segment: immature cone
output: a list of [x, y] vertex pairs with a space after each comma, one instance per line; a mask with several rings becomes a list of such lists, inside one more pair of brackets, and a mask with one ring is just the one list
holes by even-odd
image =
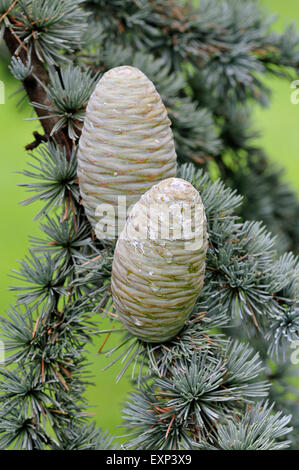
[[204, 282], [205, 262], [207, 247], [206, 219], [203, 205], [198, 191], [188, 182], [179, 178], [169, 178], [152, 187], [149, 191], [145, 193], [131, 211], [125, 226], [118, 239], [115, 250], [112, 269], [112, 290], [114, 305], [120, 320], [131, 333], [144, 341], [151, 342], [164, 342], [174, 337], [182, 328], [189, 316]]
[[[152, 82], [139, 69], [129, 66], [121, 66], [107, 71], [98, 83], [88, 103], [84, 125], [79, 143], [78, 160], [78, 176], [82, 201], [87, 215], [99, 238], [102, 238], [103, 223], [98, 224], [108, 207], [108, 214], [105, 220], [110, 218], [112, 229], [115, 221], [113, 211], [116, 215], [115, 236], [119, 233], [118, 226], [118, 216], [120, 220], [120, 228], [123, 228], [126, 214], [119, 215], [118, 206], [119, 201], [118, 196], [124, 196], [127, 209], [139, 200], [140, 196], [158, 182], [176, 174], [176, 156], [174, 142], [169, 120], [166, 109]], [[112, 214], [109, 209], [112, 205]]]

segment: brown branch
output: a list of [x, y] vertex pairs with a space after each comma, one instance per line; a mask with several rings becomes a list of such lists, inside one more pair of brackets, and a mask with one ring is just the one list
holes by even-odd
[[[37, 56], [33, 47], [31, 54], [31, 60], [32, 70], [30, 75], [23, 80], [23, 85], [28, 96], [31, 102], [35, 102], [49, 107], [51, 103], [42, 84], [47, 85], [49, 81], [48, 74], [42, 63]], [[6, 28], [4, 34], [4, 39], [11, 55], [14, 56], [18, 50], [18, 55], [24, 64], [27, 62], [27, 51], [20, 47], [19, 40], [10, 28]], [[44, 119], [48, 114], [47, 110], [34, 107], [36, 113], [40, 121], [46, 136], [46, 137], [50, 138], [52, 130], [58, 120], [56, 117], [52, 117]], [[71, 139], [68, 137], [66, 129], [61, 129], [53, 135], [53, 137], [59, 145], [67, 149], [67, 158], [69, 159], [71, 155], [72, 143]]]
[[44, 135], [39, 134], [36, 130], [35, 132], [34, 130], [33, 135], [35, 139], [33, 142], [25, 146], [25, 149], [28, 151], [33, 150], [39, 146], [42, 142], [46, 142], [48, 141], [48, 137]]

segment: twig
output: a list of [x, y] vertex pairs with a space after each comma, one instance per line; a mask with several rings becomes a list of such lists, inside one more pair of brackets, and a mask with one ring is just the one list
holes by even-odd
[[0, 19], [0, 24], [3, 20], [9, 13], [14, 7], [18, 1], [19, 0], [14, 0], [12, 4], [11, 4], [6, 12], [2, 15]]
[[98, 355], [99, 354], [101, 353], [103, 348], [108, 340], [111, 334], [111, 332], [109, 332], [106, 336], [100, 347], [98, 351]]
[[42, 142], [46, 142], [48, 141], [48, 137], [44, 135], [39, 134], [39, 132], [35, 131], [34, 130], [33, 135], [35, 139], [33, 142], [25, 146], [25, 150], [29, 151], [32, 150], [33, 150], [39, 146]]
[[166, 440], [169, 434], [170, 430], [175, 418], [175, 414], [173, 415], [168, 427], [166, 432], [165, 439]]
[[39, 322], [41, 317], [41, 316], [40, 314], [37, 318], [32, 334], [32, 339], [34, 338], [36, 333]]

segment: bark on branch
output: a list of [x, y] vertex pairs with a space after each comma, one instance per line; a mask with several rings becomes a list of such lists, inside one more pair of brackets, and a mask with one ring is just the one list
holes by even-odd
[[[33, 49], [31, 53], [31, 59], [32, 71], [30, 75], [23, 81], [23, 85], [28, 96], [31, 102], [36, 102], [48, 106], [52, 105], [45, 90], [39, 81], [46, 85], [48, 84], [49, 78], [46, 70]], [[20, 47], [20, 44], [12, 31], [8, 28], [6, 28], [4, 34], [4, 39], [11, 55], [14, 56], [19, 47], [18, 55], [25, 64], [27, 60], [27, 52], [25, 48]], [[51, 132], [58, 119], [54, 117], [44, 119], [48, 114], [47, 110], [34, 107], [36, 113], [39, 118], [44, 131], [47, 137], [50, 138]], [[53, 136], [58, 144], [66, 148], [68, 156], [70, 156], [72, 147], [72, 142], [69, 138], [65, 130], [66, 129], [61, 129], [53, 135]]]

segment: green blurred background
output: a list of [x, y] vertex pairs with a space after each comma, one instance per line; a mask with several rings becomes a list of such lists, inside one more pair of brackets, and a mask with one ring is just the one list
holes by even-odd
[[[15, 172], [24, 169], [28, 158], [24, 149], [25, 145], [32, 141], [32, 132], [39, 127], [37, 121], [24, 121], [24, 118], [32, 116], [32, 111], [28, 105], [21, 110], [16, 106], [19, 96], [9, 97], [20, 86], [9, 74], [3, 61], [0, 65], [0, 79], [5, 83], [5, 104], [0, 105], [1, 167], [0, 203], [1, 211], [0, 276], [0, 303], [1, 315], [14, 301], [14, 293], [8, 291], [9, 286], [15, 282], [8, 276], [11, 269], [16, 269], [18, 265], [17, 260], [21, 260], [27, 252], [29, 244], [28, 237], [39, 233], [39, 223], [32, 220], [38, 209], [37, 205], [23, 207], [18, 202], [29, 196], [17, 184], [24, 180], [23, 176]], [[299, 193], [299, 105], [291, 104], [290, 98], [292, 90], [289, 82], [276, 79], [267, 79], [266, 83], [272, 89], [273, 93], [271, 106], [267, 109], [254, 108], [254, 127], [261, 132], [260, 142], [274, 162], [287, 168], [284, 177]], [[129, 381], [123, 378], [119, 384], [115, 384], [116, 366], [102, 373], [103, 366], [108, 363], [108, 359], [95, 353], [103, 340], [100, 336], [90, 350], [89, 359], [92, 364], [92, 370], [95, 375], [95, 386], [89, 388], [87, 395], [90, 404], [95, 407], [89, 411], [94, 413], [98, 425], [114, 434], [120, 435], [124, 431], [116, 426], [121, 422], [121, 405], [131, 387]], [[269, 10], [280, 14], [275, 26], [279, 30], [292, 21], [296, 21], [299, 29], [299, 0], [262, 0], [261, 3]], [[116, 343], [117, 339], [116, 335], [108, 340], [110, 346]]]

